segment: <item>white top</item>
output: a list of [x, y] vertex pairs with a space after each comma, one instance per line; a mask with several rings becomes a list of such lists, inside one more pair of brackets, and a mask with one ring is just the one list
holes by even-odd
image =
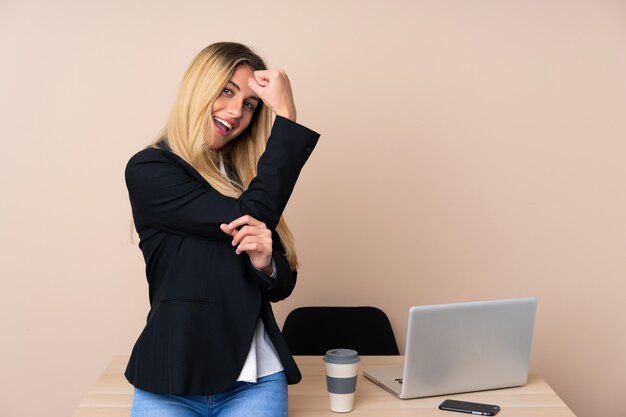
[[283, 367], [273, 346], [269, 337], [265, 331], [263, 323], [259, 318], [248, 355], [237, 381], [242, 381], [256, 383], [258, 378], [276, 373], [282, 371]]
[[[258, 378], [279, 372], [284, 369], [276, 351], [264, 328], [263, 322], [259, 318], [257, 325], [248, 354], [237, 381], [256, 383]], [[219, 155], [220, 171], [223, 176], [227, 176], [225, 166], [221, 154]], [[272, 259], [273, 272], [270, 278], [276, 278], [276, 268], [274, 260]]]

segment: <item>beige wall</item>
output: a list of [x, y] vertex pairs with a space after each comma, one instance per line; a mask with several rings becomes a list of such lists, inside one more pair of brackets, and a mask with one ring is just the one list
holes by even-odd
[[254, 45], [272, 66], [286, 67], [292, 79], [301, 121], [322, 133], [322, 138], [292, 198], [287, 215], [297, 237], [302, 264], [299, 284], [292, 298], [275, 307], [280, 323], [292, 308], [302, 305], [377, 305], [389, 314], [400, 345], [404, 346], [407, 310], [412, 305], [535, 295], [540, 301], [531, 368], [542, 374], [579, 417], [624, 415], [626, 378], [625, 291], [626, 256], [626, 157], [626, 3], [617, 0], [543, 1], [436, 0], [368, 2], [354, 0], [309, 2], [119, 1], [112, 2], [0, 0], [0, 110], [3, 153], [0, 175], [2, 194], [0, 342], [0, 416], [69, 416], [113, 354], [129, 352], [148, 311], [139, 249], [129, 243], [130, 212], [123, 180], [124, 162], [154, 136], [164, 121], [182, 72], [199, 49], [217, 40], [234, 40]]

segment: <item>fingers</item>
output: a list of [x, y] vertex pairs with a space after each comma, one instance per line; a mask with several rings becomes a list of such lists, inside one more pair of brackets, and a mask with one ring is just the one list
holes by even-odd
[[249, 78], [248, 84], [255, 94], [273, 111], [278, 115], [296, 121], [296, 110], [289, 78], [284, 70], [280, 69], [278, 70], [264, 70], [254, 71], [254, 78]]
[[248, 226], [244, 226], [233, 235], [232, 245], [236, 246], [243, 242], [245, 238], [253, 237], [257, 237], [264, 238], [271, 243], [271, 231], [265, 228]]
[[265, 86], [269, 84], [271, 80], [275, 80], [281, 78], [288, 80], [287, 74], [284, 70], [280, 69], [274, 70], [258, 70], [254, 71], [254, 76], [256, 81], [260, 84]]
[[221, 224], [220, 229], [225, 233], [233, 237], [231, 244], [236, 247], [235, 251], [237, 255], [246, 252], [255, 266], [268, 274], [272, 273], [271, 268], [268, 272], [266, 269], [271, 263], [273, 249], [272, 248], [273, 241], [271, 232], [264, 223], [248, 215], [246, 215], [232, 221], [230, 224]]
[[268, 70], [259, 70], [254, 72], [255, 81], [261, 86], [265, 87], [265, 86], [269, 85], [269, 83], [272, 78], [276, 78], [275, 69], [274, 71]]
[[221, 224], [220, 229], [225, 233], [233, 237], [232, 245], [235, 246], [239, 245], [246, 237], [255, 236], [263, 237], [268, 240], [271, 248], [272, 240], [271, 232], [264, 223], [248, 215], [246, 215], [232, 221], [230, 224]]
[[263, 102], [267, 101], [267, 93], [266, 89], [269, 84], [269, 80], [262, 78], [257, 77], [248, 79], [248, 84], [250, 88]]
[[291, 88], [289, 79], [285, 71], [281, 69], [277, 70], [260, 70], [254, 71], [254, 78], [250, 78], [248, 81], [249, 85], [255, 92], [266, 96], [270, 90], [282, 90]]
[[220, 227], [221, 230], [225, 233], [229, 235], [234, 236], [237, 232], [237, 230], [235, 229], [229, 229], [227, 224], [221, 224]]
[[253, 78], [249, 78], [248, 83], [248, 84], [250, 88], [262, 101], [263, 99], [264, 92], [263, 87], [266, 85], [259, 84], [259, 82]]
[[263, 236], [246, 236], [236, 248], [236, 253], [240, 254], [243, 252], [256, 252], [268, 254], [271, 254], [271, 247], [272, 243], [271, 238], [267, 238]]
[[264, 228], [266, 226], [261, 222], [253, 217], [248, 215], [244, 215], [244, 216], [238, 218], [234, 220], [227, 225], [228, 230], [231, 231], [239, 227], [244, 225], [261, 226], [261, 224]]

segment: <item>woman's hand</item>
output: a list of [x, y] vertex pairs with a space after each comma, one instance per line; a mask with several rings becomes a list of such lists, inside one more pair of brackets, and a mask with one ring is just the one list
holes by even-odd
[[296, 110], [290, 83], [288, 76], [284, 70], [278, 70], [264, 70], [254, 71], [254, 78], [248, 79], [248, 85], [270, 109], [278, 115], [289, 119], [296, 122]]
[[[237, 247], [235, 252], [239, 255], [243, 252], [247, 252], [254, 266], [268, 275], [273, 274], [272, 261], [272, 234], [265, 224], [247, 214], [232, 221], [230, 224], [221, 224], [220, 227], [222, 231], [233, 237], [232, 245]], [[237, 230], [238, 226], [242, 228]]]

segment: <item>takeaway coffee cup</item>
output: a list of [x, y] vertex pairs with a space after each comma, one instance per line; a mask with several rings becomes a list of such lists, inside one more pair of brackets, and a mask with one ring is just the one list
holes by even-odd
[[327, 384], [330, 400], [330, 410], [334, 412], [350, 412], [354, 407], [354, 402], [357, 379], [358, 363], [360, 360], [357, 351], [349, 349], [333, 349], [328, 351], [324, 357], [326, 365], [326, 376]]

